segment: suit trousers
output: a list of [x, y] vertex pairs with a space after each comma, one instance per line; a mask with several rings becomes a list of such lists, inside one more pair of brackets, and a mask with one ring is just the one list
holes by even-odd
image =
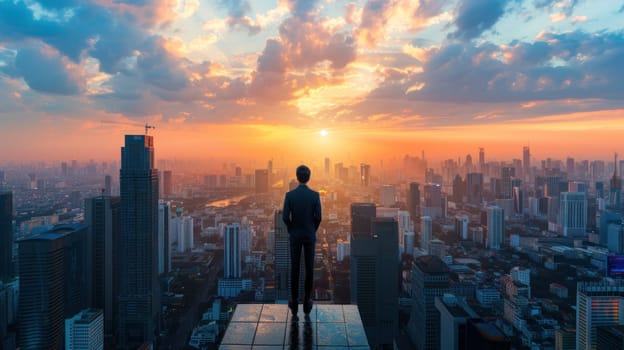
[[293, 239], [292, 236], [290, 240], [291, 260], [291, 300], [296, 303], [299, 297], [299, 287], [300, 265], [302, 249], [304, 254], [304, 269], [305, 273], [304, 294], [304, 302], [305, 302], [311, 299], [313, 279], [315, 248], [315, 239]]

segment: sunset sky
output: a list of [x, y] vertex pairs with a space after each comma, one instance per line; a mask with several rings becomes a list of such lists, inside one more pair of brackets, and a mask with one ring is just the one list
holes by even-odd
[[529, 144], [537, 158], [568, 156], [609, 158], [614, 151], [624, 151], [624, 0], [553, 0], [379, 0], [357, 1], [323, 0], [0, 0], [0, 160], [118, 159], [124, 133], [142, 133], [145, 122], [155, 125], [157, 155], [162, 158], [325, 157], [359, 159], [390, 155], [419, 154], [424, 148], [431, 157], [454, 158], [476, 152], [480, 145], [493, 157], [520, 158], [522, 146]]

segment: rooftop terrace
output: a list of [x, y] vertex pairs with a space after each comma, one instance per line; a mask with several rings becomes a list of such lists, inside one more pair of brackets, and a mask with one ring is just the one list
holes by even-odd
[[299, 305], [298, 319], [293, 319], [287, 305], [281, 304], [239, 304], [236, 309], [221, 343], [220, 350], [240, 350], [307, 349], [356, 349], [361, 350], [370, 349], [368, 343], [358, 310], [356, 305], [314, 305], [309, 317], [304, 317], [302, 305]]

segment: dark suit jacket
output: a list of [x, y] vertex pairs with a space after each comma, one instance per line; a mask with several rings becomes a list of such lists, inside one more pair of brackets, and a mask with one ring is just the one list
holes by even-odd
[[320, 224], [322, 216], [320, 198], [319, 193], [308, 188], [307, 185], [301, 184], [298, 187], [287, 193], [285, 197], [282, 218], [287, 227], [291, 239], [301, 239], [305, 241], [316, 239], [316, 231]]

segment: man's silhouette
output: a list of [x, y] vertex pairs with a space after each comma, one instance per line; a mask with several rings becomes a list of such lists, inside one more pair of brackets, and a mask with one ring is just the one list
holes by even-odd
[[313, 268], [315, 252], [316, 233], [321, 221], [321, 207], [319, 193], [308, 188], [307, 183], [310, 178], [311, 171], [307, 166], [301, 165], [295, 170], [299, 186], [286, 194], [285, 198], [282, 218], [287, 227], [290, 239], [291, 257], [291, 298], [288, 305], [295, 317], [297, 313], [299, 292], [298, 286], [301, 256], [302, 248], [304, 253], [305, 277], [303, 307], [306, 315], [310, 313], [312, 306], [311, 296], [313, 279]]

